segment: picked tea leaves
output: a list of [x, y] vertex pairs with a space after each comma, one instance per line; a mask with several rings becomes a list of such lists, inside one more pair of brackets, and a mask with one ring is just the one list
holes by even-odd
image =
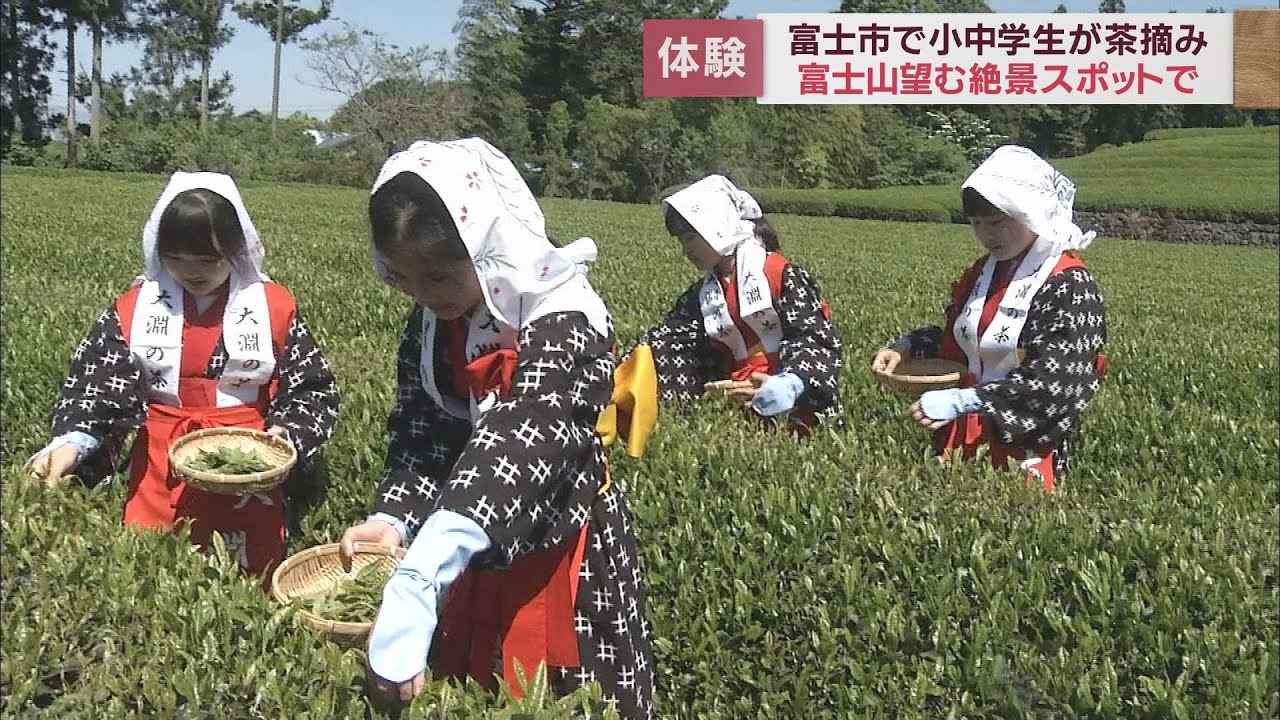
[[257, 473], [272, 469], [273, 465], [264, 459], [258, 452], [229, 446], [223, 446], [212, 451], [204, 449], [200, 449], [197, 456], [188, 464], [192, 469], [233, 475]]
[[309, 611], [325, 619], [343, 622], [373, 622], [381, 603], [383, 589], [393, 570], [375, 562], [367, 565], [356, 572], [354, 576], [343, 581], [322, 595], [309, 600]]

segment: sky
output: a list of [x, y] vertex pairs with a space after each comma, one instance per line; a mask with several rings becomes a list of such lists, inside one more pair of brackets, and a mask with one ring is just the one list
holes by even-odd
[[[335, 0], [331, 19], [308, 30], [304, 38], [341, 30], [341, 21], [375, 32], [400, 48], [426, 44], [434, 49], [453, 49], [456, 39], [452, 31], [461, 0]], [[235, 89], [231, 103], [237, 113], [253, 109], [271, 111], [273, 39], [264, 29], [246, 23], [230, 12], [230, 25], [236, 30], [233, 39], [216, 54], [212, 69], [215, 77], [229, 70]], [[326, 118], [343, 102], [343, 97], [309, 86], [304, 51], [294, 43], [283, 48], [281, 76], [281, 115], [302, 112], [321, 119]], [[730, 0], [724, 17], [751, 17], [763, 12], [828, 12], [839, 5], [839, 0]], [[1244, 8], [1266, 6], [1266, 2], [1245, 2], [1226, 0], [1126, 0], [1128, 12], [1203, 12], [1207, 7]], [[988, 0], [993, 12], [1051, 12], [1063, 1], [1071, 12], [1095, 12], [1098, 6], [1096, 0]], [[104, 49], [104, 75], [126, 71], [142, 59], [141, 44], [107, 44]], [[49, 101], [50, 113], [61, 113], [65, 107], [65, 58], [60, 49], [51, 79], [56, 87]], [[92, 62], [90, 34], [81, 31], [76, 40], [77, 67], [87, 75]], [[87, 109], [81, 105], [77, 113], [80, 121], [87, 121]], [[305, 6], [319, 6], [314, 0], [304, 0]]]

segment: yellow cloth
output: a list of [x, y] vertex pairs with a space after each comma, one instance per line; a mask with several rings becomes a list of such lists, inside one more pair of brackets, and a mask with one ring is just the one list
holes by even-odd
[[657, 421], [657, 375], [651, 348], [645, 344], [637, 346], [628, 357], [616, 370], [611, 404], [600, 414], [596, 429], [607, 448], [620, 436], [625, 440], [628, 454], [635, 459], [643, 455], [648, 437]]

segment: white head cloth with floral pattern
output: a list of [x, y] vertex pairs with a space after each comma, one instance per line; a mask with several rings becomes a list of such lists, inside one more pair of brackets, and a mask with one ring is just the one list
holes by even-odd
[[1031, 150], [1021, 146], [1007, 145], [998, 148], [965, 180], [962, 187], [974, 189], [994, 206], [1036, 233], [1038, 244], [1043, 243], [1058, 251], [1086, 249], [1096, 236], [1094, 232], [1084, 232], [1073, 222], [1073, 207], [1076, 191], [1074, 183]]
[[[480, 137], [448, 141], [420, 141], [387, 159], [372, 187], [371, 194], [396, 175], [407, 171], [416, 174], [435, 190], [449, 211], [476, 270], [487, 307], [497, 322], [516, 331], [535, 319], [556, 312], [577, 311], [585, 314], [593, 328], [604, 335], [609, 324], [607, 309], [585, 278], [585, 267], [596, 259], [596, 246], [590, 238], [580, 238], [564, 248], [556, 248], [548, 238], [543, 213], [527, 185], [508, 157]], [[374, 250], [375, 271], [386, 281], [385, 260]]]
[[[371, 194], [398, 174], [409, 172], [421, 177], [442, 199], [465, 246], [481, 286], [485, 306], [470, 313], [464, 354], [467, 363], [497, 349], [517, 350], [523, 329], [539, 318], [562, 313], [582, 313], [596, 333], [607, 335], [612, 329], [607, 308], [586, 277], [587, 265], [596, 259], [596, 246], [590, 238], [581, 238], [562, 249], [554, 246], [547, 236], [544, 216], [529, 188], [508, 157], [478, 137], [444, 142], [420, 141], [387, 159], [374, 183]], [[450, 415], [473, 422], [496, 402], [496, 394], [460, 401], [437, 386], [434, 351], [439, 323], [429, 308], [423, 308], [421, 368], [422, 388]], [[374, 247], [374, 270], [388, 283], [387, 261]]]

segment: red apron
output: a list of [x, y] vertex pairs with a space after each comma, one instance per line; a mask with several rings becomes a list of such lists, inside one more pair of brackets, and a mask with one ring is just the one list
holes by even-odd
[[[540, 663], [552, 667], [577, 667], [580, 662], [574, 618], [580, 570], [590, 527], [585, 524], [575, 536], [553, 548], [525, 555], [505, 570], [467, 570], [454, 582], [444, 603], [430, 664], [435, 676], [470, 677], [484, 687], [497, 690], [494, 663], [497, 652], [501, 652], [503, 678], [517, 698], [524, 696], [514, 671], [518, 660], [527, 681], [531, 680]], [[461, 320], [446, 323], [446, 335], [454, 388], [465, 388], [478, 398], [497, 390], [500, 396], [508, 395], [518, 357], [511, 349], [489, 353], [466, 365], [464, 351], [467, 330]]]
[[[246, 572], [266, 575], [283, 558], [285, 523], [282, 492], [278, 489], [264, 496], [231, 496], [208, 493], [187, 485], [169, 470], [168, 449], [175, 440], [194, 430], [210, 427], [243, 427], [264, 430], [264, 414], [278, 382], [276, 378], [261, 390], [256, 404], [225, 407], [216, 406], [217, 380], [202, 377], [221, 334], [226, 295], [203, 313], [196, 313], [190, 297], [184, 292], [185, 313], [178, 393], [180, 406], [150, 403], [146, 420], [134, 443], [130, 466], [129, 489], [123, 512], [123, 525], [167, 531], [182, 519], [190, 522], [190, 541], [201, 548], [209, 542], [213, 530], [220, 532]], [[273, 336], [277, 351], [283, 346], [294, 304], [284, 288], [267, 283], [267, 293]], [[117, 300], [117, 310], [127, 344], [138, 294], [136, 287]]]
[[[1007, 469], [1010, 461], [1026, 467], [1028, 483], [1040, 482], [1045, 492], [1052, 492], [1055, 487], [1055, 452], [1051, 449], [1037, 453], [1028, 449], [1007, 445], [997, 440], [990, 422], [983, 413], [969, 413], [961, 416], [936, 431], [933, 438], [934, 448], [943, 459], [950, 459], [955, 450], [960, 449], [964, 460], [973, 460], [980, 446], [989, 445], [989, 458], [993, 466], [1002, 470]], [[967, 365], [967, 357], [954, 339], [955, 313], [959, 312], [980, 277], [984, 261], [979, 261], [967, 271], [952, 289], [952, 315], [948, 320], [943, 336], [940, 357]], [[1012, 279], [1012, 272], [1006, 272], [993, 279], [980, 318], [977, 332], [980, 339], [995, 314]], [[1066, 270], [1085, 267], [1083, 262], [1073, 254], [1064, 253], [1049, 277]], [[1105, 372], [1106, 358], [1100, 354], [1094, 359], [1094, 370], [1100, 376]], [[967, 388], [976, 385], [977, 378], [969, 371], [962, 376], [961, 387]], [[1023, 255], [1016, 259], [1019, 263]]]
[[[720, 351], [723, 358], [722, 366], [730, 367], [729, 379], [746, 382], [757, 372], [773, 375], [779, 372], [781, 364], [778, 354], [764, 352], [761, 341], [756, 333], [740, 316], [738, 294], [736, 288], [736, 272], [726, 277], [716, 277], [723, 291], [729, 316], [742, 337], [745, 346], [754, 352], [744, 359], [735, 358], [728, 348], [718, 343], [712, 345]], [[780, 253], [771, 252], [766, 256], [765, 274], [774, 303], [781, 297], [783, 275], [790, 262]], [[793, 424], [802, 435], [807, 435], [815, 424], [816, 416], [812, 408], [802, 402], [791, 414]], [[830, 319], [831, 311], [825, 299], [821, 301], [824, 317]]]

